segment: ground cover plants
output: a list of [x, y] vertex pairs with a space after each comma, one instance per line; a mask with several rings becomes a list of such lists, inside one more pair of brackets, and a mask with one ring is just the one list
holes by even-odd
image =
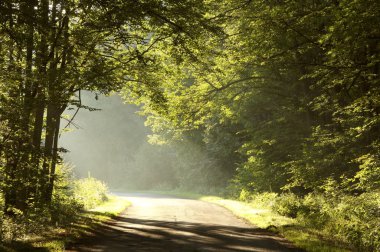
[[[5, 216], [3, 212], [0, 213], [0, 251], [63, 251], [67, 244], [75, 242], [77, 239], [90, 234], [92, 230], [96, 230], [97, 226], [113, 217], [118, 215], [129, 206], [130, 203], [124, 199], [110, 194], [106, 185], [102, 182], [92, 177], [90, 177], [69, 182], [66, 180], [56, 184], [63, 187], [57, 190], [54, 195], [50, 211], [42, 211], [39, 209], [26, 215]], [[67, 187], [69, 183], [75, 185], [72, 187]]]

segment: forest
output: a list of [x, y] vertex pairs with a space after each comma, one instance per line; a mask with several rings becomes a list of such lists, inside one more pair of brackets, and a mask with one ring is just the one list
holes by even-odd
[[[300, 219], [306, 225], [317, 227], [324, 234], [336, 236], [356, 251], [375, 251], [380, 249], [380, 45], [380, 2], [373, 0], [182, 0], [117, 0], [1, 0], [0, 8], [0, 241], [5, 239], [6, 225], [17, 220], [37, 222], [43, 212], [44, 222], [60, 225], [65, 216], [81, 210], [73, 195], [75, 184], [65, 170], [65, 163], [62, 157], [68, 150], [60, 146], [60, 136], [75, 125], [75, 116], [79, 110], [88, 110], [95, 114], [97, 109], [81, 101], [85, 92], [90, 91], [96, 97], [118, 93], [125, 103], [136, 105], [149, 130], [149, 145], [145, 143], [138, 169], [126, 171], [117, 170], [112, 176], [127, 176], [115, 186], [121, 188], [178, 190], [217, 195], [251, 201], [266, 195], [274, 201], [274, 209], [282, 215]], [[141, 176], [135, 183], [127, 175]], [[115, 140], [129, 137], [120, 135]], [[123, 185], [123, 181], [130, 181], [129, 185]], [[151, 158], [144, 162], [144, 155]]]

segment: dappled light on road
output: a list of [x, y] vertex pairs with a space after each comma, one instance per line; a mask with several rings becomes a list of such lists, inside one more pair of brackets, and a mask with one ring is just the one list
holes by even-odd
[[201, 201], [164, 196], [144, 194], [124, 194], [132, 202], [132, 206], [123, 215], [114, 218], [111, 222], [99, 225], [94, 234], [81, 241], [77, 244], [73, 244], [68, 251], [194, 251], [301, 251], [295, 248], [284, 239], [263, 229], [256, 228], [235, 217], [225, 209], [219, 206]]

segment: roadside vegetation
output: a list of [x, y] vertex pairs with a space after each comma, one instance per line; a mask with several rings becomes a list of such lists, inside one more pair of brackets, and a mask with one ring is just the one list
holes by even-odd
[[57, 187], [54, 191], [51, 209], [36, 209], [27, 215], [17, 215], [10, 217], [0, 213], [0, 251], [42, 251], [63, 251], [66, 245], [88, 234], [103, 222], [109, 220], [114, 216], [118, 215], [131, 204], [126, 200], [109, 194], [107, 186], [102, 182], [92, 177], [76, 180], [72, 180], [67, 174], [61, 173], [62, 177], [57, 183]]
[[358, 197], [345, 195], [335, 191], [334, 194], [322, 194], [310, 193], [303, 197], [290, 193], [280, 194], [273, 193], [251, 194], [243, 192], [238, 199], [246, 204], [238, 204], [234, 201], [225, 200], [220, 198], [206, 197], [200, 199], [223, 205], [237, 215], [246, 219], [258, 226], [279, 233], [299, 247], [311, 251], [378, 251], [380, 248], [379, 224], [380, 219], [379, 212], [379, 199], [380, 194], [376, 193], [363, 194]]

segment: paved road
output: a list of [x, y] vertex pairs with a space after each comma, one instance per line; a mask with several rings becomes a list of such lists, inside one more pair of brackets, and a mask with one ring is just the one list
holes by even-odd
[[233, 215], [223, 207], [213, 204], [196, 200], [184, 199], [167, 196], [149, 194], [127, 193], [118, 195], [126, 198], [132, 202], [132, 206], [120, 216], [100, 227], [94, 235], [72, 246], [68, 251], [108, 251], [112, 252], [125, 251], [176, 251], [180, 252], [195, 251], [277, 251], [301, 251], [292, 247], [286, 240], [266, 231], [254, 227]]

